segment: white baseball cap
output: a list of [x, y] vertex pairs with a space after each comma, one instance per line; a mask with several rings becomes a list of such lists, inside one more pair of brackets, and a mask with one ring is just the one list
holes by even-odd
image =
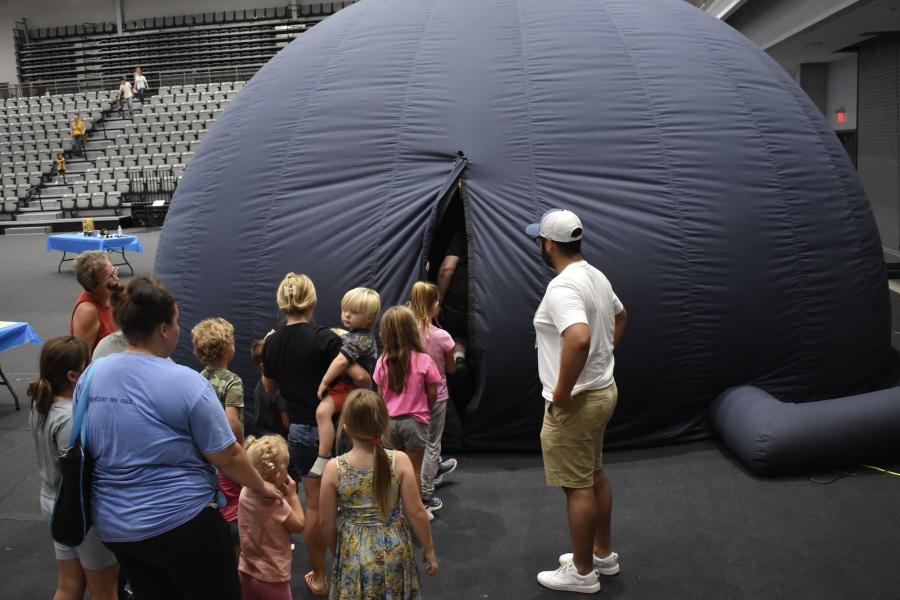
[[583, 234], [583, 228], [582, 223], [577, 215], [569, 210], [561, 209], [551, 209], [542, 216], [540, 223], [533, 223], [528, 225], [525, 230], [526, 234], [533, 238], [542, 237], [558, 242], [568, 242], [580, 240]]

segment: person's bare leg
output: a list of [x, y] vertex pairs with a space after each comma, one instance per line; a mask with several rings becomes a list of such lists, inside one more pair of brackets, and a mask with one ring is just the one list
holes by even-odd
[[306, 511], [306, 518], [303, 536], [307, 552], [313, 571], [310, 587], [314, 593], [321, 594], [327, 593], [328, 586], [325, 569], [325, 555], [326, 551], [324, 539], [318, 524], [319, 497], [321, 478], [302, 477], [302, 483], [307, 504]]
[[611, 487], [603, 471], [599, 470], [594, 473], [594, 481], [593, 490], [596, 501], [598, 517], [593, 549], [594, 554], [601, 558], [605, 558], [612, 552], [611, 541], [611, 524], [612, 492]]
[[117, 600], [118, 596], [118, 576], [119, 568], [118, 564], [113, 564], [103, 569], [97, 570], [89, 570], [85, 569], [84, 573], [87, 581], [87, 586], [91, 593], [91, 600]]
[[593, 487], [585, 488], [563, 488], [566, 494], [567, 504], [567, 513], [573, 550], [573, 561], [580, 575], [586, 575], [593, 570], [593, 559], [592, 555], [594, 540], [598, 522], [597, 504]]
[[414, 469], [416, 481], [418, 482], [418, 486], [420, 490], [420, 496], [421, 494], [421, 479], [422, 465], [425, 449], [423, 448], [414, 449], [406, 448], [404, 451], [409, 457], [412, 463]]
[[58, 579], [57, 588], [52, 600], [81, 600], [84, 594], [86, 583], [83, 569], [78, 559], [71, 559], [67, 560], [57, 560], [58, 570]]
[[321, 476], [328, 458], [332, 456], [335, 439], [335, 429], [332, 420], [336, 408], [331, 396], [325, 396], [327, 397], [318, 404], [316, 411], [316, 418], [319, 436], [318, 458], [310, 472], [312, 475]]

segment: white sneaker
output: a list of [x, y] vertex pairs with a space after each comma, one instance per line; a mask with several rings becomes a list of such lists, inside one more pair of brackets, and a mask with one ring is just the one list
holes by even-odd
[[546, 571], [540, 572], [537, 576], [538, 583], [545, 587], [556, 590], [584, 593], [595, 593], [601, 590], [601, 586], [598, 573], [593, 571], [586, 575], [579, 574], [573, 563], [570, 562], [560, 566], [556, 571]]
[[[603, 558], [593, 555], [593, 566], [600, 574], [609, 576], [618, 574], [620, 570], [617, 553], [611, 552], [607, 557]], [[573, 553], [567, 553], [560, 555], [559, 560], [560, 565], [562, 565], [573, 562]]]

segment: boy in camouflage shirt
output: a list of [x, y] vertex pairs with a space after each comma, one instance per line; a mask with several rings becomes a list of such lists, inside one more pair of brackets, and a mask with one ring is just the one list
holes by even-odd
[[[227, 368], [230, 362], [235, 357], [234, 328], [229, 322], [221, 318], [211, 318], [200, 322], [191, 331], [195, 357], [206, 366], [201, 373], [210, 383], [221, 402], [230, 426], [238, 443], [243, 445], [243, 412], [244, 400], [242, 379]], [[219, 488], [226, 500], [225, 506], [219, 507], [219, 511], [229, 524], [236, 552], [239, 552], [239, 539], [237, 523], [238, 511], [238, 502], [242, 486], [219, 471]]]

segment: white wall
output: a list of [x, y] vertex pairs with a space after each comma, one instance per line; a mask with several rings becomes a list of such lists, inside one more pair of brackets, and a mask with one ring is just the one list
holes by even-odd
[[71, 25], [92, 22], [115, 21], [115, 0], [0, 0], [0, 82], [16, 83], [15, 49], [13, 33], [15, 21], [24, 17], [29, 20], [29, 27], [45, 27], [61, 25]]
[[[833, 129], [838, 131], [845, 130], [857, 130], [857, 55], [853, 54], [829, 64], [828, 73], [828, 85], [826, 118]], [[846, 121], [841, 124], [837, 123], [836, 113], [839, 108], [843, 108], [846, 113]]]
[[[0, 82], [17, 83], [13, 30], [16, 19], [27, 18], [31, 28], [73, 25], [88, 23], [116, 21], [116, 0], [0, 0]], [[283, 6], [289, 5], [291, 0], [122, 0], [123, 20], [168, 16]], [[297, 4], [318, 4], [317, 0], [297, 0]]]

